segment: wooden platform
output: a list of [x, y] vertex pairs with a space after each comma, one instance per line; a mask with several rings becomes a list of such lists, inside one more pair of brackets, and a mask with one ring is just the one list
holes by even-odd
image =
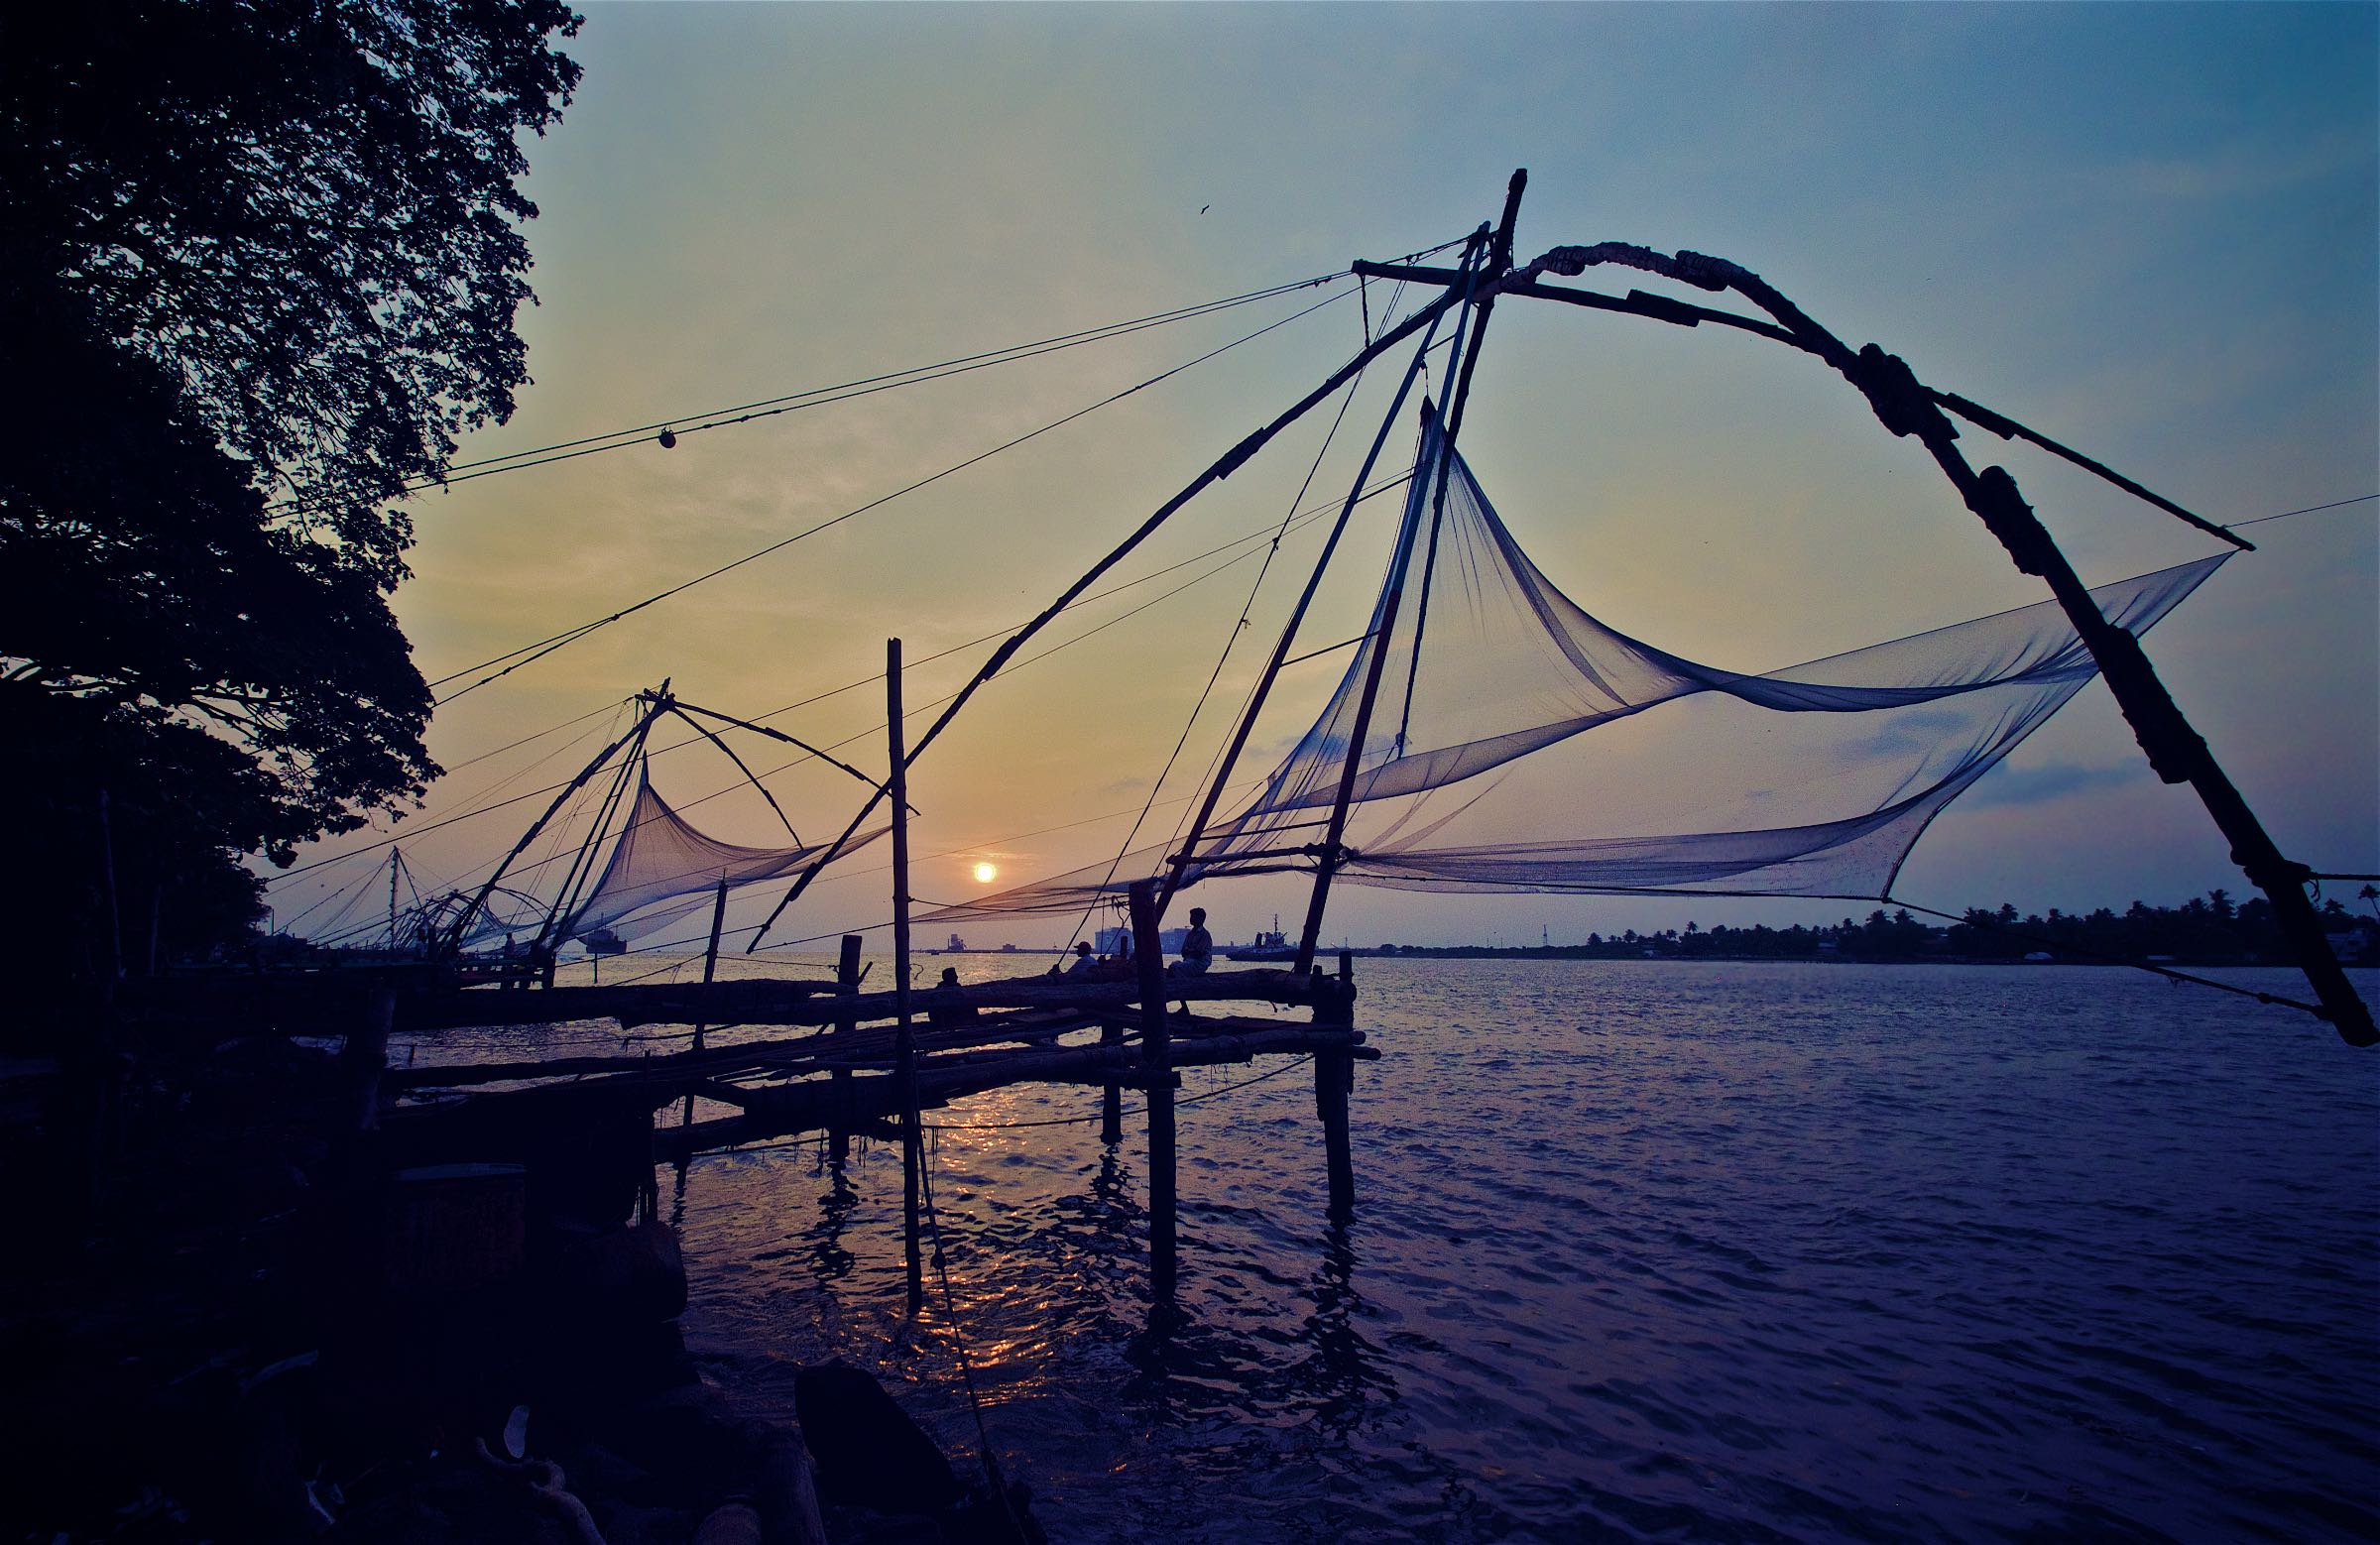
[[[710, 1034], [753, 1025], [818, 1026], [806, 1032], [650, 1056], [587, 1056], [389, 1070], [382, 1091], [403, 1098], [383, 1114], [384, 1129], [402, 1148], [419, 1155], [484, 1151], [500, 1130], [671, 1108], [688, 1097], [737, 1107], [738, 1115], [653, 1129], [654, 1156], [674, 1161], [760, 1139], [815, 1130], [863, 1130], [903, 1111], [895, 994], [821, 994], [818, 983], [767, 983], [447, 992], [399, 1003], [397, 1024], [418, 1029], [613, 1017], [626, 1025], [704, 1023]], [[1249, 1063], [1271, 1054], [1333, 1053], [1358, 1060], [1376, 1056], [1348, 1018], [1353, 987], [1338, 977], [1265, 969], [1167, 980], [1168, 1013], [1164, 1066], [1152, 1070], [1143, 1051], [1144, 1014], [1135, 984], [1022, 978], [911, 993], [917, 1108], [930, 1111], [970, 1095], [1024, 1084], [1145, 1088], [1159, 1076], [1172, 1088], [1180, 1067]], [[1307, 1009], [1307, 1019], [1213, 1010], [1250, 1003]]]

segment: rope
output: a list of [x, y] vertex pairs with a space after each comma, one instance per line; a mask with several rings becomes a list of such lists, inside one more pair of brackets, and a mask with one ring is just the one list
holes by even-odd
[[[1264, 556], [1240, 613], [1229, 630], [1209, 677], [1187, 715], [1183, 727], [1152, 785], [1148, 795], [1110, 864], [1099, 889], [1103, 893], [1113, 881], [1176, 764], [1237, 644], [1250, 623], [1250, 613], [1280, 546], [1332, 444], [1362, 384], [1365, 372], [1360, 369], [1348, 384], [1341, 406], [1329, 426], [1314, 459]], [[1096, 892], [1067, 941], [1069, 947], [1078, 940], [1102, 900]], [[1134, 947], [1147, 947], [1138, 940]]]
[[946, 1252], [942, 1242], [932, 1186], [931, 1168], [920, 1143], [918, 1170], [921, 1195], [929, 1234], [933, 1243], [932, 1259], [945, 1303], [945, 1313], [964, 1386], [979, 1437], [979, 1455], [990, 1486], [1000, 1499], [1018, 1541], [1030, 1538], [1016, 1514], [992, 1444], [949, 1278]]
[[1345, 297], [1343, 293], [1302, 308], [1225, 344], [858, 507], [607, 615], [542, 641], [439, 678], [433, 687], [506, 659], [513, 662], [437, 700], [439, 707], [540, 659], [613, 623], [876, 509], [1130, 397]]
[[[1341, 272], [1038, 340], [722, 409], [707, 410], [641, 425], [449, 465], [448, 472], [460, 475], [413, 477], [400, 485], [409, 494], [501, 473], [522, 470], [641, 444], [657, 431], [669, 434], [669, 445], [683, 435], [838, 403], [1111, 339], [1335, 282], [1348, 276]], [[290, 497], [268, 506], [270, 513], [299, 514], [335, 501], [335, 494]]]
[[2230, 523], [2222, 528], [2226, 531], [2305, 514], [2339, 508], [2380, 499], [2380, 494], [2367, 494], [2347, 499], [2301, 509]]
[[2129, 967], [2180, 983], [2188, 983], [2250, 999], [2264, 1005], [2298, 1009], [2327, 1022], [2328, 1016], [2320, 1008], [2294, 999], [2253, 990], [2154, 964], [2099, 953], [1989, 921], [1980, 921], [1912, 903], [1888, 894], [1877, 899], [1914, 912], [2040, 945], [2071, 955], [2104, 964]]
[[[1019, 344], [723, 409], [707, 410], [636, 426], [449, 465], [448, 471], [465, 471], [462, 477], [422, 477], [406, 480], [403, 485], [411, 493], [503, 471], [520, 470], [573, 457], [554, 453], [590, 454], [640, 443], [645, 436], [663, 430], [675, 436], [850, 399], [892, 387], [918, 384], [1086, 343], [1099, 342], [1173, 321], [1186, 320], [1345, 279], [1353, 270], [1343, 271]], [[1469, 238], [1458, 238], [1393, 261], [1408, 263], [1454, 247]], [[302, 515], [310, 502], [293, 497], [268, 507]]]

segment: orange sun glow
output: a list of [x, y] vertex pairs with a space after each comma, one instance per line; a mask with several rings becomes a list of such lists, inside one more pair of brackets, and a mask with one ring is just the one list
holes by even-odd
[[973, 877], [978, 884], [990, 884], [998, 875], [998, 868], [990, 862], [977, 862], [973, 867]]

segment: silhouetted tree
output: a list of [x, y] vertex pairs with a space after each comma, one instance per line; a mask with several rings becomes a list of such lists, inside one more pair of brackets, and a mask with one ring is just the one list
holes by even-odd
[[11, 8], [0, 21], [0, 365], [10, 399], [0, 414], [0, 703], [14, 727], [34, 712], [55, 759], [11, 770], [12, 792], [69, 826], [57, 840], [85, 874], [97, 849], [85, 822], [94, 780], [215, 853], [259, 848], [286, 863], [293, 844], [406, 805], [436, 771], [420, 743], [431, 701], [387, 605], [413, 535], [398, 502], [409, 487], [441, 476], [460, 431], [509, 416], [526, 359], [512, 322], [528, 291], [520, 131], [541, 132], [567, 100], [579, 68], [549, 45], [578, 24], [557, 0], [96, 0], [86, 4]]

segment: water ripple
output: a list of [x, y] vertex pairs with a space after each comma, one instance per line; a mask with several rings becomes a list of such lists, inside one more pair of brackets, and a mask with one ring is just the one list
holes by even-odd
[[[1182, 1111], [1180, 1321], [1149, 1333], [1141, 1131], [1102, 1153], [1093, 1127], [939, 1133], [935, 1185], [960, 1321], [1006, 1468], [1030, 1478], [1056, 1540], [1579, 1541], [2364, 1540], [2380, 1537], [2369, 1482], [2380, 1470], [2380, 1067], [2291, 1015], [2094, 970], [1366, 961], [1359, 1014], [1385, 1058], [1361, 1072], [1355, 1097], [1359, 1218], [1330, 1227], [1309, 1082], [1292, 1075]], [[696, 1298], [685, 1325], [698, 1357], [763, 1409], [789, 1408], [792, 1360], [838, 1355], [878, 1370], [956, 1452], [973, 1434], [953, 1373], [959, 1341], [937, 1306], [901, 1340], [898, 1150], [863, 1145], [839, 1184], [809, 1147], [697, 1162], [679, 1200]], [[943, 1119], [978, 1124], [1085, 1113], [1095, 1091], [1017, 1092], [971, 1101]]]

